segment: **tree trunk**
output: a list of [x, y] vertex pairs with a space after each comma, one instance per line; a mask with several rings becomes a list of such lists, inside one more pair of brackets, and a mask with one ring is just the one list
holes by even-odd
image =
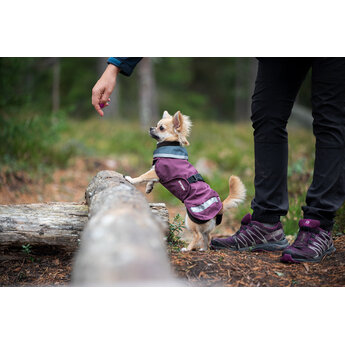
[[156, 87], [154, 73], [152, 58], [143, 58], [138, 66], [139, 80], [139, 106], [140, 122], [143, 129], [147, 129], [149, 126], [154, 124], [158, 120], [158, 116], [156, 94]]
[[252, 96], [254, 92], [255, 87], [255, 83], [257, 74], [258, 66], [258, 62], [256, 58], [249, 58], [249, 75], [248, 102], [248, 118], [246, 119], [250, 120], [251, 114]]
[[246, 84], [247, 80], [246, 76], [247, 72], [246, 66], [246, 62], [243, 58], [239, 57], [235, 59], [236, 63], [236, 69], [235, 92], [235, 119], [237, 122], [244, 121], [247, 117], [247, 96], [246, 92], [247, 86]]
[[59, 111], [60, 105], [60, 58], [53, 58], [54, 62], [52, 67], [53, 71], [53, 76], [52, 95], [52, 111], [53, 113]]
[[[82, 231], [88, 220], [88, 206], [83, 204], [73, 203], [62, 203], [48, 203], [28, 204], [6, 205], [0, 205], [0, 246], [7, 246], [13, 245], [18, 246], [29, 244], [34, 245], [44, 245], [64, 247], [65, 249], [74, 250], [78, 245]], [[167, 235], [169, 218], [168, 211], [164, 203], [154, 203], [149, 205], [153, 214], [164, 224], [164, 235]]]
[[235, 121], [249, 121], [251, 114], [251, 99], [254, 89], [256, 75], [257, 69], [257, 64], [256, 59], [252, 58], [236, 58], [236, 67], [235, 100]]
[[313, 118], [312, 115], [312, 109], [309, 109], [309, 108], [295, 102], [293, 107], [292, 110], [291, 122], [296, 122], [303, 127], [308, 129], [312, 129]]
[[162, 234], [162, 222], [158, 222], [151, 212], [145, 197], [130, 184], [119, 174], [113, 171], [101, 171], [93, 178], [86, 191], [86, 199], [89, 206], [89, 215], [90, 219], [82, 235], [80, 248], [77, 254], [72, 276], [73, 286], [115, 286], [172, 285], [177, 284], [171, 273], [170, 267]]

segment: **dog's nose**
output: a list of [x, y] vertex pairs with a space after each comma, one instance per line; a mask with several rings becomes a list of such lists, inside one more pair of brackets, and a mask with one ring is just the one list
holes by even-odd
[[150, 131], [152, 131], [154, 128], [155, 127], [150, 127]]

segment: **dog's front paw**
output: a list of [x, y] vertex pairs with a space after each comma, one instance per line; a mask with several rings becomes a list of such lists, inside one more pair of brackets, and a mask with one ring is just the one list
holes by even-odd
[[134, 184], [134, 179], [129, 176], [124, 176], [125, 180], [126, 180], [132, 184]]
[[146, 186], [146, 190], [144, 191], [148, 194], [152, 192], [150, 191], [152, 191], [154, 186], [154, 182], [148, 182]]

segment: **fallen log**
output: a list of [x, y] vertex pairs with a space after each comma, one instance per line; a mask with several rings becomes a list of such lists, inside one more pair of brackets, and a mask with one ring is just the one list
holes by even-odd
[[86, 199], [89, 206], [89, 215], [90, 219], [83, 232], [81, 239], [81, 243], [76, 256], [72, 274], [72, 285], [77, 286], [111, 286], [176, 285], [176, 281], [172, 274], [162, 234], [163, 222], [154, 217], [144, 196], [138, 191], [119, 174], [113, 171], [101, 171], [91, 181], [86, 191]]
[[[78, 203], [56, 202], [48, 203], [26, 204], [4, 205], [0, 205], [0, 246], [19, 246], [28, 244], [35, 245], [45, 245], [62, 247], [73, 251], [78, 245], [81, 233], [88, 220], [88, 205]], [[165, 234], [167, 230], [169, 218], [168, 211], [164, 203], [149, 204], [154, 215], [160, 219], [164, 224], [162, 228]]]
[[149, 203], [150, 208], [154, 216], [161, 220], [162, 222], [162, 230], [164, 235], [166, 235], [168, 234], [169, 226], [169, 213], [167, 208], [166, 207], [165, 203]]
[[88, 218], [88, 206], [83, 204], [73, 203], [40, 203], [36, 204], [0, 205], [0, 246], [32, 244], [33, 245], [47, 245], [64, 247], [68, 249], [72, 249], [77, 247], [80, 234], [87, 222]]

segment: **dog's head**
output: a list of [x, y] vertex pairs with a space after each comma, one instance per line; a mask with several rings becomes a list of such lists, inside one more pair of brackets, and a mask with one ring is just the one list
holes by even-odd
[[158, 122], [156, 127], [150, 127], [150, 135], [160, 143], [167, 141], [167, 142], [178, 141], [183, 146], [188, 146], [189, 142], [187, 141], [187, 137], [189, 136], [192, 123], [191, 122], [188, 116], [184, 115], [178, 110], [172, 117], [167, 111], [164, 111], [162, 119]]

